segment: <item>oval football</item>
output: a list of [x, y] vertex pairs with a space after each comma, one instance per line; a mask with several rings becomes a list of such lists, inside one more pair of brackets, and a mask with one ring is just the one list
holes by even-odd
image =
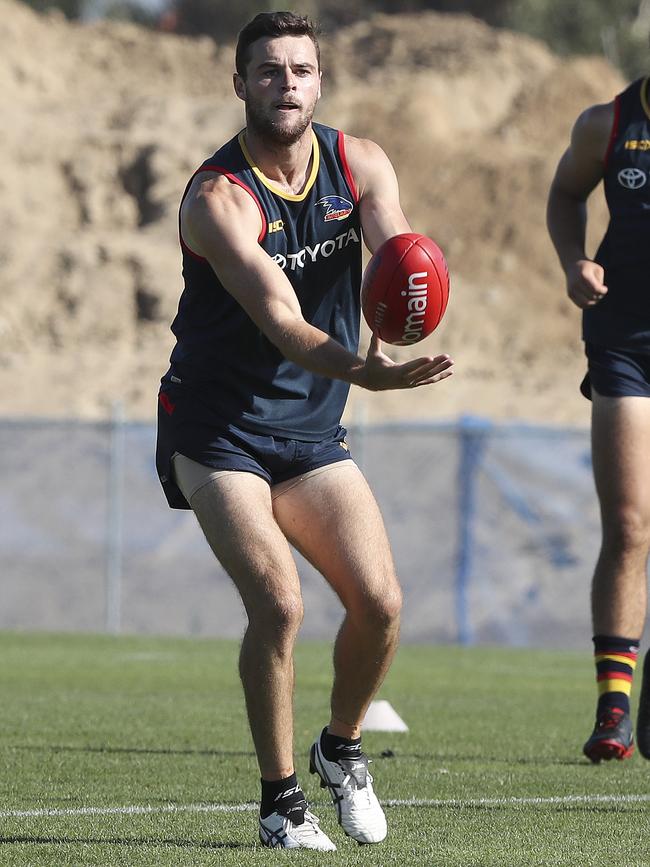
[[383, 341], [395, 345], [411, 345], [425, 338], [437, 328], [444, 315], [447, 306], [449, 293], [449, 274], [444, 254], [432, 239], [417, 233], [404, 233], [392, 237], [382, 244], [371, 258], [365, 271], [362, 283], [361, 300], [364, 317], [369, 326]]

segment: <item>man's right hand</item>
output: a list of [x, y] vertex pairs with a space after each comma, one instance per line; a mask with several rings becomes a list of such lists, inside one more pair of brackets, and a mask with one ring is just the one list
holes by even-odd
[[608, 290], [604, 282], [604, 269], [596, 262], [586, 259], [581, 259], [574, 263], [566, 272], [568, 297], [580, 308], [584, 309], [596, 305], [606, 294]]

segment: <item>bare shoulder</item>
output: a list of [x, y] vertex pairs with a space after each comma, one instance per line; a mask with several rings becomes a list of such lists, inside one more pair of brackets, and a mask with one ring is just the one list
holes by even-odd
[[369, 182], [388, 176], [390, 178], [394, 177], [394, 169], [388, 157], [382, 148], [375, 141], [344, 135], [345, 149], [350, 169], [359, 189], [360, 195], [362, 195]]
[[604, 160], [613, 129], [615, 113], [615, 105], [613, 101], [608, 103], [593, 105], [582, 112], [578, 117], [573, 128], [571, 138], [571, 148], [578, 155], [597, 160]]
[[585, 201], [592, 191], [603, 178], [605, 169], [605, 162], [614, 124], [615, 110], [614, 102], [603, 104], [593, 105], [582, 112], [575, 121], [571, 134], [571, 141], [560, 160], [551, 186], [550, 195], [552, 199], [560, 194], [579, 201]]
[[378, 144], [371, 140], [344, 135], [346, 155], [351, 168], [362, 168], [369, 163], [373, 165], [378, 164], [390, 163], [387, 156], [383, 150]]
[[249, 193], [239, 185], [230, 181], [225, 175], [210, 171], [198, 173], [193, 179], [182, 204], [182, 213], [188, 217], [196, 216], [206, 210], [211, 211], [217, 216], [224, 211], [252, 208], [256, 210], [254, 201]]
[[225, 175], [214, 172], [200, 172], [193, 179], [181, 206], [181, 228], [185, 242], [197, 252], [205, 254], [205, 243], [206, 235], [222, 234], [227, 235], [239, 230], [257, 237], [261, 229], [261, 219], [259, 209], [251, 194], [239, 185], [230, 181]]

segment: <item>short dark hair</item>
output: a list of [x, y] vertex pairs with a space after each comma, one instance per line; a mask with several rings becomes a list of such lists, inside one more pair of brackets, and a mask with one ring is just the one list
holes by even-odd
[[320, 49], [317, 36], [317, 27], [308, 18], [289, 11], [278, 11], [280, 12], [259, 13], [240, 31], [238, 38], [235, 59], [236, 71], [240, 76], [245, 77], [246, 67], [250, 59], [250, 46], [259, 39], [265, 37], [298, 36], [308, 36], [315, 46], [319, 68], [320, 68]]

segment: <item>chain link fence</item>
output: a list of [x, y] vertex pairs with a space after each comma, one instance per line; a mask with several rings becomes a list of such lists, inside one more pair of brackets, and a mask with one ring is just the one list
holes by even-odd
[[[453, 423], [398, 423], [376, 426], [350, 425], [348, 443], [377, 497], [384, 516], [404, 590], [403, 641], [411, 642], [493, 643], [524, 646], [586, 647], [590, 633], [588, 606], [590, 577], [597, 557], [600, 533], [587, 430], [490, 423], [467, 417]], [[233, 638], [242, 635], [246, 619], [235, 589], [210, 552], [192, 513], [168, 510], [154, 470], [154, 425], [123, 420], [118, 412], [107, 422], [0, 420], [0, 464], [3, 482], [0, 494], [0, 629], [176, 634]], [[340, 603], [321, 577], [297, 554], [306, 611], [302, 637], [332, 638], [342, 617]]]

